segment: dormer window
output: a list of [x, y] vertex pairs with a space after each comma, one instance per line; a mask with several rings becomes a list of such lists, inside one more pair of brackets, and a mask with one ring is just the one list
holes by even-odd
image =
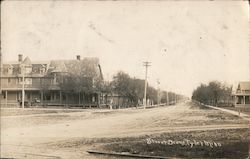
[[240, 86], [239, 84], [237, 90], [241, 90]]
[[7, 73], [10, 75], [13, 74], [13, 66], [11, 64], [7, 69]]
[[25, 68], [25, 72], [26, 74], [30, 74], [32, 71], [32, 67], [30, 66], [26, 66]]
[[57, 77], [56, 73], [52, 73], [53, 79], [53, 84], [56, 84], [57, 78]]
[[39, 72], [40, 74], [44, 74], [45, 72], [45, 66], [43, 64], [41, 68], [40, 66]]
[[24, 68], [22, 69], [26, 70], [23, 72], [26, 74], [30, 74], [32, 71], [32, 64], [29, 58], [30, 57], [26, 57], [23, 61], [21, 65], [23, 65]]
[[39, 71], [40, 74], [43, 74], [44, 72], [43, 68], [40, 68]]

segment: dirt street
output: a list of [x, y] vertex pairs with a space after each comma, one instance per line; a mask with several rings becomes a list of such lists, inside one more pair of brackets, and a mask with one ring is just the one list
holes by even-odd
[[[95, 148], [97, 146], [92, 140], [102, 138], [106, 139], [111, 138], [134, 137], [143, 135], [158, 134], [169, 132], [179, 132], [205, 130], [232, 129], [249, 128], [249, 121], [246, 121], [236, 116], [224, 113], [218, 110], [200, 109], [189, 102], [183, 103], [174, 106], [162, 107], [147, 109], [106, 110], [89, 110], [77, 112], [43, 114], [14, 116], [5, 116], [1, 117], [1, 157], [26, 158], [99, 158], [92, 155], [87, 154], [86, 150]], [[90, 142], [82, 145], [81, 147], [72, 145], [72, 141], [82, 140], [87, 138]]]

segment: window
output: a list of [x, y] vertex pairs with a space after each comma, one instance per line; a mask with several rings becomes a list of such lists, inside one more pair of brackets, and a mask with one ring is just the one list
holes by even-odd
[[245, 93], [250, 93], [250, 90], [245, 90]]
[[26, 67], [25, 69], [25, 73], [28, 74], [32, 72], [32, 67]]
[[21, 83], [22, 83], [22, 78], [18, 78], [18, 82]]
[[[32, 78], [25, 78], [24, 82], [25, 81], [24, 85], [25, 84], [29, 84], [27, 85], [32, 84]], [[21, 85], [22, 83], [22, 78], [18, 78], [18, 81]]]
[[30, 94], [27, 94], [27, 99], [30, 100]]
[[8, 83], [11, 83], [11, 78], [8, 78]]
[[66, 95], [62, 95], [62, 100], [66, 100]]
[[13, 74], [13, 67], [9, 67], [8, 69], [8, 73], [9, 75]]
[[40, 67], [40, 74], [44, 74], [45, 70], [46, 69], [42, 67], [41, 69]]
[[32, 84], [32, 78], [25, 78], [25, 84]]
[[44, 94], [44, 99], [47, 100], [51, 100], [51, 98], [50, 94]]

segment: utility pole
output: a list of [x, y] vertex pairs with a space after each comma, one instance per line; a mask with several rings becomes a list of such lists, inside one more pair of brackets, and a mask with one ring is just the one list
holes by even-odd
[[144, 106], [144, 110], [146, 107], [147, 101], [146, 97], [147, 87], [147, 77], [148, 67], [152, 65], [149, 64], [152, 62], [145, 61], [147, 62], [143, 62], [143, 67], [144, 65], [146, 69], [145, 74], [145, 82], [144, 95], [144, 100], [143, 98]]
[[177, 98], [175, 97], [177, 97], [175, 92], [174, 95], [174, 100], [175, 106], [177, 102]]
[[165, 104], [169, 105], [169, 98], [168, 91], [166, 92], [167, 98], [166, 96], [167, 100], [167, 103]]
[[2, 83], [1, 85], [2, 81], [2, 66], [3, 68], [2, 59], [2, 54], [0, 50], [0, 96], [2, 96]]
[[158, 89], [157, 96], [157, 106], [159, 106], [160, 102], [160, 86], [159, 88], [160, 82], [158, 78], [157, 80]]

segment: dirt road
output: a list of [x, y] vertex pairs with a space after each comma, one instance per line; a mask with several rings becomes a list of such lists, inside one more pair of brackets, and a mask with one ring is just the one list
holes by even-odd
[[[104, 138], [127, 137], [153, 134], [165, 132], [200, 130], [229, 129], [249, 128], [249, 122], [235, 116], [224, 113], [218, 110], [213, 110], [199, 109], [193, 106], [189, 103], [183, 103], [175, 106], [163, 107], [148, 109], [108, 110], [102, 110], [56, 114], [24, 116], [26, 115], [11, 117], [3, 117], [1, 120], [1, 157], [32, 158], [79, 158], [83, 156], [86, 158], [95, 158], [90, 156], [85, 152], [90, 146], [87, 145], [79, 150], [80, 149], [75, 149], [71, 150], [54, 148], [48, 146], [58, 143], [67, 145], [71, 141], [85, 138], [86, 139]], [[95, 146], [91, 143], [91, 147]]]

